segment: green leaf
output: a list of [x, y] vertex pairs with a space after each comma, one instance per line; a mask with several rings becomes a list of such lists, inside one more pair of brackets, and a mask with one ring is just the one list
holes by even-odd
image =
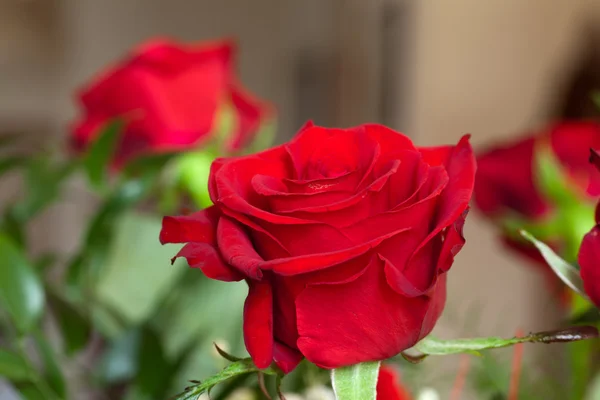
[[571, 182], [561, 163], [556, 156], [553, 151], [550, 143], [544, 141], [537, 144], [534, 154], [534, 182], [542, 194], [554, 204], [560, 206], [568, 206], [579, 203], [581, 200], [577, 190], [570, 182]]
[[583, 283], [578, 269], [565, 261], [560, 257], [548, 246], [544, 243], [538, 240], [526, 231], [521, 231], [521, 235], [535, 246], [548, 264], [559, 278], [568, 286], [577, 293], [583, 297], [588, 298], [583, 287]]
[[213, 154], [207, 151], [196, 151], [183, 154], [176, 160], [177, 178], [182, 189], [188, 193], [198, 208], [204, 208], [212, 205], [208, 190], [208, 181], [212, 162], [216, 158]]
[[25, 178], [27, 189], [27, 193], [23, 200], [14, 206], [14, 217], [22, 223], [31, 218], [41, 211], [55, 200], [60, 193], [61, 185], [68, 176], [75, 170], [76, 164], [72, 163], [68, 163], [60, 165], [54, 165], [53, 161], [46, 157], [29, 159], [27, 164]]
[[27, 260], [17, 247], [6, 235], [0, 234], [0, 299], [1, 303], [6, 309], [12, 318], [18, 330], [23, 333], [29, 331], [34, 325], [40, 317], [44, 307], [44, 294], [43, 289], [38, 277], [29, 264]]
[[25, 225], [23, 222], [19, 221], [14, 212], [14, 208], [10, 207], [5, 210], [5, 211], [0, 220], [0, 229], [5, 233], [10, 236], [11, 240], [17, 245], [22, 248], [25, 248], [26, 244], [26, 236], [24, 231]]
[[249, 147], [248, 153], [252, 153], [262, 151], [270, 147], [273, 143], [276, 136], [277, 128], [277, 119], [273, 117], [266, 120], [262, 121], [258, 131], [255, 136], [254, 140]]
[[15, 168], [20, 167], [26, 164], [26, 158], [18, 156], [12, 156], [1, 159], [0, 160], [0, 176], [7, 172], [8, 172]]
[[173, 255], [173, 248], [157, 245], [162, 222], [157, 218], [133, 213], [129, 213], [124, 215], [117, 221], [113, 235], [113, 242], [109, 249], [105, 267], [97, 288], [98, 299], [104, 304], [116, 311], [131, 323], [139, 323], [151, 316], [154, 310], [165, 295], [169, 293], [174, 284], [185, 269], [170, 266], [169, 260]]
[[109, 122], [104, 126], [100, 134], [87, 151], [83, 161], [83, 165], [89, 180], [93, 187], [102, 188], [105, 183], [105, 178], [108, 166], [112, 159], [122, 130], [124, 126], [123, 121], [117, 119]]
[[333, 369], [331, 373], [332, 386], [337, 400], [376, 400], [376, 389], [379, 370], [380, 362], [364, 362], [355, 365]]
[[[201, 394], [207, 393], [215, 386], [229, 379], [243, 375], [256, 372], [260, 372], [264, 374], [277, 376], [281, 374], [280, 371], [272, 367], [262, 370], [257, 369], [253, 364], [251, 359], [245, 359], [231, 364], [217, 374], [203, 381], [187, 387], [183, 392], [176, 395], [171, 400], [197, 400]], [[368, 398], [364, 398], [363, 400], [368, 400]]]
[[32, 372], [23, 358], [17, 354], [4, 349], [0, 349], [0, 376], [1, 376], [13, 382], [26, 381], [30, 380]]
[[159, 337], [152, 329], [146, 327], [142, 330], [140, 346], [138, 356], [136, 377], [135, 381], [137, 392], [149, 398], [165, 398], [165, 394], [169, 387], [168, 387], [171, 376], [170, 369], [171, 366], [165, 355], [163, 347]]
[[92, 219], [87, 230], [82, 248], [69, 265], [67, 275], [67, 281], [73, 296], [77, 295], [81, 285], [85, 286], [88, 292], [94, 291], [100, 275], [105, 266], [108, 250], [113, 240], [114, 230], [122, 214], [135, 205], [147, 195], [152, 184], [151, 180], [141, 179], [125, 181], [116, 189]]
[[71, 355], [81, 350], [88, 344], [92, 332], [90, 323], [80, 310], [73, 305], [66, 301], [55, 293], [50, 293], [50, 300], [58, 325], [62, 334], [62, 338], [66, 354]]
[[35, 339], [37, 347], [39, 350], [44, 366], [45, 378], [50, 388], [61, 398], [65, 398], [66, 394], [66, 386], [63, 374], [57, 362], [54, 351], [50, 345], [40, 332], [35, 332]]
[[534, 333], [521, 337], [506, 338], [494, 337], [476, 338], [445, 340], [438, 339], [430, 335], [418, 342], [414, 347], [418, 351], [425, 355], [445, 355], [465, 353], [478, 354], [478, 351], [507, 347], [520, 343], [547, 343], [570, 342], [594, 338], [598, 336], [598, 330], [590, 326], [577, 326], [575, 327], [553, 331], [547, 331]]

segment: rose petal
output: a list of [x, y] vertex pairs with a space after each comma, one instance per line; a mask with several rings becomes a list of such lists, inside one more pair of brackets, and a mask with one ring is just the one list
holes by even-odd
[[[448, 151], [443, 149], [435, 150], [427, 149], [424, 154], [429, 163], [446, 162], [446, 168], [449, 178], [448, 184], [440, 195], [439, 202], [436, 212], [435, 225], [427, 237], [422, 242], [412, 255], [407, 264], [404, 275], [408, 277], [413, 276], [423, 277], [422, 271], [435, 271], [438, 262], [430, 259], [439, 247], [439, 233], [459, 219], [462, 213], [467, 209], [473, 189], [475, 176], [476, 164], [472, 149], [468, 141], [468, 136], [464, 136], [455, 147]], [[431, 287], [437, 274], [429, 274], [429, 279], [414, 283], [425, 292]]]
[[244, 340], [246, 348], [256, 366], [261, 369], [268, 368], [273, 360], [274, 350], [273, 327], [273, 301], [270, 283], [263, 282], [249, 281], [249, 291], [244, 306]]
[[474, 190], [474, 198], [478, 208], [485, 214], [493, 217], [512, 210], [525, 216], [534, 217], [543, 215], [547, 211], [547, 206], [537, 189], [533, 181], [533, 155], [535, 138], [529, 138], [512, 145], [494, 149], [478, 156], [477, 161], [477, 172]]
[[161, 244], [173, 243], [201, 242], [210, 244], [215, 243], [215, 232], [220, 212], [214, 205], [208, 208], [188, 216], [167, 216], [163, 218], [162, 227], [159, 238]]
[[228, 264], [240, 271], [246, 276], [252, 279], [260, 280], [262, 277], [262, 272], [259, 267], [264, 261], [256, 251], [246, 233], [240, 226], [228, 217], [220, 217], [217, 229], [217, 242], [222, 256]]
[[231, 135], [231, 139], [228, 141], [227, 146], [230, 151], [235, 151], [251, 143], [261, 127], [261, 123], [272, 114], [274, 113], [271, 105], [261, 101], [247, 91], [237, 82], [230, 90], [231, 101], [237, 115], [237, 127], [235, 132]]
[[411, 227], [405, 227], [388, 233], [373, 240], [364, 242], [353, 247], [326, 253], [312, 253], [302, 256], [280, 259], [275, 259], [264, 262], [260, 264], [260, 268], [264, 270], [271, 270], [277, 274], [286, 276], [307, 273], [324, 269], [349, 260], [365, 253], [374, 248], [388, 238], [403, 234], [407, 236], [410, 234]]
[[296, 318], [296, 299], [301, 292], [309, 285], [328, 283], [335, 283], [339, 284], [351, 282], [359, 278], [366, 270], [369, 266], [372, 254], [367, 253], [326, 269], [315, 271], [310, 273], [288, 276], [273, 275], [272, 283], [274, 299], [275, 331], [275, 335], [276, 339], [281, 341], [291, 347], [295, 348], [298, 337], [298, 332]]
[[214, 247], [205, 243], [188, 243], [183, 247], [173, 259], [174, 260], [179, 257], [186, 257], [188, 264], [191, 268], [199, 268], [207, 278], [229, 282], [232, 281], [239, 281], [245, 277], [242, 274], [232, 268], [228, 265], [224, 263], [220, 255]]
[[377, 400], [410, 400], [411, 397], [407, 390], [401, 385], [399, 373], [392, 367], [387, 365], [382, 365], [379, 371], [376, 390], [377, 392]]
[[422, 323], [430, 302], [427, 297], [409, 298], [397, 294], [387, 284], [381, 263], [374, 257], [364, 274], [350, 283], [312, 285], [305, 289], [296, 299], [298, 328], [300, 336], [297, 343], [299, 348], [308, 360], [323, 368], [334, 368], [355, 364], [361, 362], [387, 359], [414, 345], [418, 339]]
[[585, 291], [592, 301], [597, 307], [600, 307], [600, 227], [596, 226], [587, 234], [585, 236], [581, 244], [578, 257], [578, 262], [580, 266], [580, 272], [583, 282]]
[[287, 374], [293, 371], [302, 360], [304, 357], [300, 352], [289, 347], [276, 341], [275, 340], [274, 347], [273, 359], [277, 366], [281, 369], [284, 374]]

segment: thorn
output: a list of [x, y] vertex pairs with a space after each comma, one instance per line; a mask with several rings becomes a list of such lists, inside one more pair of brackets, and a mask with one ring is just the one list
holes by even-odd
[[401, 356], [407, 361], [413, 364], [417, 364], [422, 362], [428, 356], [427, 354], [423, 354], [417, 355], [416, 356], [410, 355], [404, 352], [401, 352]]
[[213, 342], [213, 344], [217, 351], [221, 356], [229, 361], [234, 362], [240, 361], [243, 359], [230, 354], [225, 351], [218, 346], [216, 342]]
[[259, 388], [260, 388], [262, 392], [268, 400], [272, 400], [272, 398], [269, 393], [265, 385], [265, 382], [264, 375], [262, 372], [258, 372], [258, 380]]
[[197, 380], [189, 380], [189, 382], [196, 384], [201, 384], [201, 381]]

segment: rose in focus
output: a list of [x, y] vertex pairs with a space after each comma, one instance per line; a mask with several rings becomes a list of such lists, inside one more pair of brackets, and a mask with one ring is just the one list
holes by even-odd
[[212, 166], [208, 188], [214, 205], [190, 216], [164, 217], [160, 239], [162, 243], [187, 243], [176, 256], [186, 258], [191, 267], [200, 268], [207, 277], [224, 281], [247, 280], [249, 291], [244, 308], [244, 340], [249, 353], [260, 369], [274, 362], [287, 373], [304, 357], [323, 368], [334, 368], [366, 361], [387, 359], [412, 346], [432, 330], [444, 307], [446, 291], [446, 274], [464, 243], [462, 229], [474, 185], [475, 159], [467, 137], [462, 138], [455, 146], [416, 148], [408, 137], [380, 125], [364, 125], [348, 129], [328, 129], [308, 123], [289, 143], [250, 156], [216, 159]]
[[[514, 250], [545, 265], [538, 252], [531, 246], [520, 239], [516, 229], [523, 228], [533, 233], [539, 239], [546, 241], [565, 257], [573, 260], [577, 253], [577, 248], [586, 229], [590, 229], [587, 223], [592, 204], [600, 193], [600, 173], [586, 161], [590, 147], [600, 147], [600, 124], [592, 121], [571, 121], [552, 124], [542, 131], [503, 146], [496, 147], [479, 155], [477, 159], [478, 167], [474, 196], [476, 205], [483, 214], [498, 224], [501, 229], [504, 242]], [[545, 150], [550, 153], [563, 179], [556, 174], [551, 174], [557, 188], [554, 193], [546, 192], [540, 175], [539, 160]], [[565, 196], [564, 188], [573, 193], [576, 200], [568, 204], [558, 202], [552, 196]]]
[[[127, 58], [97, 78], [81, 91], [79, 99], [85, 114], [72, 130], [71, 143], [76, 150], [83, 151], [97, 138], [103, 127], [108, 121], [119, 118], [124, 121], [125, 127], [115, 155], [114, 165], [119, 166], [140, 155], [188, 150], [199, 147], [217, 135], [226, 135], [223, 151], [234, 151], [250, 143], [259, 129], [261, 122], [271, 114], [271, 108], [245, 91], [237, 81], [234, 72], [234, 45], [227, 40], [187, 45], [167, 40], [152, 40], [133, 50]], [[219, 132], [224, 129], [228, 132]]]

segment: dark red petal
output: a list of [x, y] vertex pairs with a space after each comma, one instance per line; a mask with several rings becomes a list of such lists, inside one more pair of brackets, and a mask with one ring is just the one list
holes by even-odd
[[[429, 151], [426, 157], [431, 162], [445, 162], [446, 169], [449, 179], [448, 183], [439, 197], [434, 227], [411, 256], [404, 272], [405, 276], [422, 275], [422, 271], [428, 271], [429, 279], [418, 283], [419, 288], [425, 292], [433, 285], [437, 272], [438, 261], [430, 257], [439, 250], [440, 233], [461, 218], [461, 214], [467, 209], [473, 191], [476, 167], [475, 158], [467, 136], [464, 136], [445, 158], [442, 151], [436, 156], [436, 152]], [[444, 264], [448, 261], [448, 257], [444, 255]], [[448, 269], [451, 265], [444, 265]]]
[[382, 365], [379, 371], [377, 386], [377, 400], [410, 400], [411, 398], [409, 392], [400, 384], [400, 376], [396, 369], [391, 366], [386, 365]]
[[528, 217], [535, 217], [543, 215], [547, 209], [547, 205], [536, 188], [533, 175], [533, 155], [535, 142], [535, 138], [527, 138], [516, 143], [501, 147], [494, 148], [477, 156], [477, 171], [474, 192], [475, 203], [482, 213], [492, 217], [500, 215], [508, 211], [513, 211]]
[[256, 366], [261, 369], [269, 367], [274, 358], [273, 317], [273, 303], [271, 287], [269, 283], [265, 282], [249, 281], [249, 290], [244, 307], [244, 337], [245, 345]]
[[243, 228], [228, 217], [220, 217], [217, 229], [217, 241], [219, 249], [223, 258], [227, 263], [241, 272], [246, 276], [252, 279], [262, 279], [262, 272], [259, 267], [264, 261], [258, 254], [254, 248], [252, 243]]
[[188, 216], [167, 216], [163, 218], [161, 231], [159, 237], [161, 244], [172, 243], [181, 243], [194, 242], [211, 243], [215, 243], [215, 233], [220, 212], [217, 207], [212, 206], [206, 209]]
[[224, 281], [239, 281], [245, 277], [242, 274], [225, 264], [215, 248], [209, 244], [203, 243], [188, 243], [182, 248], [174, 258], [182, 257], [186, 258], [189, 266], [193, 268], [199, 268], [209, 278]]
[[355, 364], [361, 362], [387, 359], [414, 345], [418, 339], [430, 301], [426, 296], [415, 298], [408, 298], [397, 293], [388, 286], [381, 264], [375, 256], [363, 275], [349, 283], [312, 285], [306, 288], [296, 299], [299, 338], [297, 343], [299, 348], [308, 360], [324, 368], [334, 368]]
[[465, 239], [463, 234], [463, 230], [466, 218], [469, 211], [468, 207], [457, 220], [452, 225], [447, 228], [447, 232], [445, 233], [441, 251], [438, 261], [437, 270], [443, 272], [445, 272], [449, 270], [453, 262], [455, 257], [465, 244]]
[[236, 130], [228, 141], [227, 146], [230, 150], [237, 150], [251, 143], [261, 127], [261, 123], [268, 117], [274, 113], [272, 106], [258, 99], [247, 91], [237, 82], [231, 89], [231, 101], [237, 115], [237, 125]]
[[578, 262], [580, 266], [580, 272], [583, 282], [585, 291], [595, 305], [600, 308], [600, 226], [595, 226], [589, 233], [585, 235], [580, 248], [578, 258]]
[[274, 348], [273, 359], [277, 366], [282, 370], [285, 375], [293, 371], [296, 367], [302, 360], [303, 356], [300, 352], [289, 347], [279, 342], [275, 341]]

